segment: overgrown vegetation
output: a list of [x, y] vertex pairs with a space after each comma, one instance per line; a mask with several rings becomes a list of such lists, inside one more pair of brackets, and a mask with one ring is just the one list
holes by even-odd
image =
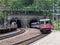
[[51, 0], [0, 0], [0, 7], [4, 7], [5, 10], [7, 7], [11, 7], [9, 8], [13, 10], [14, 8], [14, 10], [17, 9], [21, 9], [22, 12], [22, 9], [26, 9], [23, 11], [32, 11], [32, 10], [37, 12], [42, 13], [49, 15], [49, 17], [53, 14], [51, 14], [53, 7], [53, 1]]

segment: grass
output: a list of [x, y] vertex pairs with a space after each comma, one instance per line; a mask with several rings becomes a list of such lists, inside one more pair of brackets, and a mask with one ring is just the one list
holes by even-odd
[[54, 29], [58, 29], [58, 22], [59, 21], [55, 20], [53, 22]]

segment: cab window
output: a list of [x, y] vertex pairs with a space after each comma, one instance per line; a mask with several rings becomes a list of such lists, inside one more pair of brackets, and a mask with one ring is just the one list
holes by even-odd
[[46, 24], [50, 24], [49, 23], [51, 24], [51, 21], [46, 21]]
[[44, 21], [40, 21], [40, 24], [44, 24]]

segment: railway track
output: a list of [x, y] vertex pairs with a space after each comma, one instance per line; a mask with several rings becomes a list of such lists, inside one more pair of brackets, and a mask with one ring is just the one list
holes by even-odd
[[22, 31], [19, 31], [19, 32], [8, 35], [4, 36], [1, 36], [0, 39], [1, 40], [5, 39], [16, 36], [17, 35], [24, 33], [26, 31], [23, 29], [19, 29]]
[[[0, 44], [1, 45], [28, 45], [36, 41], [37, 40], [42, 38], [46, 36], [47, 35], [49, 34], [41, 34], [37, 28], [37, 30], [28, 28], [29, 29], [25, 29], [23, 28], [19, 30], [21, 30], [21, 31], [13, 34], [0, 37], [0, 41], [1, 39]], [[24, 34], [24, 32], [25, 32], [25, 33]], [[23, 33], [23, 34], [22, 35], [22, 33]], [[20, 34], [21, 34], [21, 35], [20, 36]], [[4, 39], [6, 40], [3, 40]], [[4, 43], [3, 44], [3, 42], [4, 42]]]
[[41, 34], [37, 36], [29, 39], [25, 40], [21, 42], [19, 42], [15, 44], [12, 45], [28, 45], [38, 40], [39, 39], [40, 39], [48, 35], [49, 34]]

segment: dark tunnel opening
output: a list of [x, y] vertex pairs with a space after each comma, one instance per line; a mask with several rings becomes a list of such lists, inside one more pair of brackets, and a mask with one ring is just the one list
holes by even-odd
[[31, 27], [33, 26], [31, 24], [39, 21], [36, 19], [32, 19], [31, 21], [30, 19], [29, 26], [31, 28], [33, 28], [35, 27]]
[[17, 20], [17, 28], [21, 28], [21, 21], [19, 20]]

